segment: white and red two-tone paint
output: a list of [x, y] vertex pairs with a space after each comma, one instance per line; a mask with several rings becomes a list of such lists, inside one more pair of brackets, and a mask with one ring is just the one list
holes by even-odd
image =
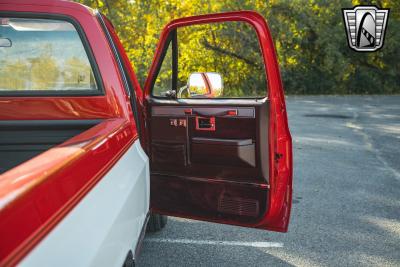
[[[163, 30], [145, 86], [141, 89], [133, 70], [111, 23], [100, 13], [77, 3], [65, 1], [37, 0], [1, 0], [0, 5], [0, 27], [30, 28], [37, 26], [24, 24], [24, 19], [47, 24], [45, 20], [69, 23], [59, 31], [77, 31], [92, 69], [97, 90], [31, 91], [9, 91], [0, 89], [0, 167], [3, 172], [0, 177], [0, 266], [120, 266], [135, 257], [151, 213], [176, 216], [283, 232], [287, 231], [290, 215], [292, 191], [292, 160], [291, 141], [282, 86], [273, 43], [265, 20], [258, 13], [246, 11], [206, 15], [179, 19], [171, 22]], [[152, 95], [152, 88], [169, 43], [175, 42], [176, 28], [199, 24], [229, 22], [236, 21], [250, 24], [257, 34], [268, 82], [264, 99], [192, 99], [160, 98]], [[13, 45], [3, 39], [2, 51]], [[175, 118], [181, 125], [174, 125]]]

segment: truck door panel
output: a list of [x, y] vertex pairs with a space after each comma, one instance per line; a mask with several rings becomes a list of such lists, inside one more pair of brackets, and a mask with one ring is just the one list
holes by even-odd
[[[229, 222], [257, 222], [266, 211], [268, 180], [268, 151], [267, 142], [260, 139], [268, 140], [267, 121], [268, 100], [264, 99], [260, 101], [244, 100], [240, 106], [222, 105], [218, 102], [216, 107], [210, 103], [193, 105], [165, 104], [160, 100], [152, 102], [151, 133], [151, 203], [156, 209], [179, 217], [191, 211], [192, 217], [213, 220], [223, 220]], [[200, 118], [197, 114], [201, 114], [201, 118], [209, 119], [214, 118], [215, 129], [210, 131], [199, 129], [196, 121]], [[228, 115], [229, 110], [236, 110], [238, 115]], [[192, 110], [191, 114], [184, 114], [188, 109]], [[165, 190], [172, 187], [174, 190]]]
[[[164, 28], [148, 78], [145, 85], [144, 100], [146, 121], [147, 151], [150, 156], [151, 186], [151, 210], [156, 213], [283, 232], [287, 231], [290, 216], [292, 176], [291, 138], [288, 126], [282, 86], [273, 45], [265, 20], [258, 13], [245, 11], [190, 17], [173, 21]], [[188, 79], [193, 75], [204, 80], [206, 93], [199, 92], [200, 87], [193, 87], [188, 83], [186, 87], [179, 87], [179, 55], [177, 29], [187, 26], [222, 22], [241, 22], [250, 24], [257, 33], [263, 63], [265, 67], [266, 89], [261, 96], [230, 98], [219, 98], [218, 91], [214, 92], [211, 77], [214, 73], [202, 73], [195, 69]], [[160, 87], [156, 82], [159, 73], [170, 73], [164, 69], [172, 66], [172, 74], [170, 86], [171, 90], [160, 93]], [[166, 51], [172, 47], [172, 53]], [[244, 86], [240, 90], [248, 90]]]

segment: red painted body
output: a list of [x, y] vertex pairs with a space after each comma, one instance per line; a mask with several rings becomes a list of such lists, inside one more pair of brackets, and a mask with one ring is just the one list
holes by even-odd
[[[212, 23], [232, 21], [242, 21], [250, 24], [255, 30], [258, 37], [265, 65], [266, 75], [268, 78], [268, 98], [270, 102], [269, 145], [269, 166], [273, 166], [270, 170], [269, 177], [270, 192], [268, 202], [268, 212], [261, 221], [255, 224], [246, 224], [234, 223], [237, 225], [266, 229], [275, 231], [286, 232], [288, 228], [292, 199], [292, 142], [288, 124], [282, 83], [281, 79], [273, 41], [269, 30], [265, 20], [262, 16], [255, 12], [249, 11], [240, 11], [190, 17], [174, 20], [165, 27], [161, 35], [149, 74], [148, 78], [145, 83], [144, 94], [146, 101], [145, 106], [151, 98], [151, 79], [156, 73], [158, 64], [161, 59], [162, 52], [170, 34], [176, 28], [205, 23]], [[283, 155], [282, 160], [276, 161], [275, 159], [278, 154]], [[211, 220], [212, 221], [223, 223], [233, 223], [229, 221]], [[179, 211], [178, 213], [170, 215], [183, 215]], [[190, 217], [195, 219], [198, 217], [192, 216]]]
[[[0, 4], [0, 12], [21, 12], [65, 15], [77, 21], [81, 26], [87, 38], [101, 74], [105, 92], [103, 96], [49, 97], [0, 97], [0, 120], [20, 120], [105, 119], [99, 125], [7, 172], [0, 176], [0, 260], [1, 266], [10, 266], [15, 264], [47, 234], [96, 184], [114, 164], [124, 152], [138, 137], [134, 119], [115, 59], [106, 37], [95, 15], [89, 9], [76, 3], [60, 1], [11, 1], [6, 4], [3, 0]], [[142, 92], [137, 84], [137, 95]], [[136, 79], [132, 69], [130, 75]]]
[[[11, 266], [16, 264], [76, 205], [99, 181], [138, 137], [138, 133], [133, 114], [130, 100], [124, 88], [121, 74], [106, 35], [93, 11], [82, 5], [70, 2], [43, 0], [6, 1], [0, 2], [0, 13], [15, 12], [50, 14], [60, 14], [74, 19], [83, 29], [99, 69], [104, 88], [104, 95], [97, 96], [53, 97], [0, 97], [0, 120], [69, 120], [102, 119], [101, 123], [77, 136], [14, 168], [0, 176], [0, 266]], [[283, 91], [273, 43], [265, 21], [261, 16], [253, 12], [233, 12], [231, 13], [195, 17], [176, 20], [166, 26], [161, 35], [161, 39], [155, 55], [155, 62], [159, 60], [162, 47], [170, 31], [176, 27], [206, 22], [243, 21], [250, 23], [256, 30], [259, 38], [266, 67], [269, 85], [268, 97], [270, 101], [269, 149], [270, 159], [270, 188], [268, 212], [257, 225], [242, 225], [280, 231], [287, 231], [291, 202], [292, 160], [291, 139], [288, 127]], [[150, 92], [149, 78], [143, 94], [132, 68], [121, 44], [110, 23], [106, 19], [106, 25], [125, 65], [135, 90], [139, 116], [142, 126], [150, 114], [146, 114], [145, 104]], [[144, 147], [148, 147], [146, 132], [142, 127], [141, 140]], [[285, 155], [278, 163], [274, 160], [276, 152]], [[155, 63], [149, 73], [149, 77], [155, 74]]]

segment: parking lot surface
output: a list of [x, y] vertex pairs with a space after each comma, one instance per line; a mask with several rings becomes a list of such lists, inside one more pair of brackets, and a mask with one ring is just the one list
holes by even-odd
[[289, 120], [293, 141], [294, 165], [294, 191], [291, 221], [288, 233], [284, 234], [170, 217], [166, 228], [158, 233], [146, 235], [140, 257], [137, 262], [138, 266], [400, 266], [400, 96], [318, 96], [296, 97], [288, 96], [287, 101]]

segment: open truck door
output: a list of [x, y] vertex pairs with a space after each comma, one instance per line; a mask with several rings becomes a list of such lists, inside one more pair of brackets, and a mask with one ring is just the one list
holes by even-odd
[[145, 120], [146, 124], [145, 145], [150, 158], [151, 182], [151, 210], [155, 213], [282, 232], [286, 232], [288, 228], [292, 198], [292, 146], [288, 123], [282, 84], [272, 38], [265, 20], [258, 12], [240, 11], [183, 18], [172, 21], [163, 30], [144, 90]]

